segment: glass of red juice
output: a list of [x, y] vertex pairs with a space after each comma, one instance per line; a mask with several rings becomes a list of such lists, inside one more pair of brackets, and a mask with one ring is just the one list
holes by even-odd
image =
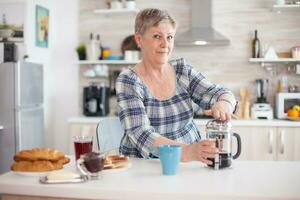
[[93, 148], [93, 137], [91, 136], [85, 136], [79, 135], [81, 136], [75, 136], [73, 137], [76, 161], [80, 158], [80, 156], [84, 154], [91, 153]]

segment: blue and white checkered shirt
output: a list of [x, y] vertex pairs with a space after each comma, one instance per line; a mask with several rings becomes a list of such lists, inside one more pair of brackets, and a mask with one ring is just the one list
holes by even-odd
[[170, 62], [176, 73], [176, 91], [174, 96], [166, 100], [159, 100], [154, 97], [145, 84], [139, 77], [133, 69], [128, 69], [121, 73], [118, 78], [116, 84], [119, 117], [125, 131], [120, 146], [119, 150], [121, 154], [135, 157], [148, 158], [155, 153], [153, 146], [154, 142], [158, 137], [162, 136], [172, 140], [187, 144], [198, 142], [201, 138], [200, 133], [193, 120], [193, 111], [192, 102], [196, 103], [203, 109], [208, 109], [217, 101], [219, 96], [226, 93], [232, 94], [229, 90], [209, 82], [202, 74], [196, 71], [183, 59], [179, 59]]

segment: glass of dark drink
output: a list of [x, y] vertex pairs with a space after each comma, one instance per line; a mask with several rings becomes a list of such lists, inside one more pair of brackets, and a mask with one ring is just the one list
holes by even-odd
[[99, 179], [99, 178], [101, 174], [100, 172], [102, 171], [104, 167], [105, 157], [103, 154], [100, 154], [95, 152], [91, 152], [86, 154], [81, 155], [80, 159], [77, 162], [77, 167], [81, 174], [88, 176], [91, 179]]
[[76, 162], [80, 157], [81, 155], [86, 154], [92, 152], [93, 148], [93, 137], [91, 136], [84, 136], [80, 135], [82, 136], [75, 136], [73, 137], [74, 143], [75, 154]]

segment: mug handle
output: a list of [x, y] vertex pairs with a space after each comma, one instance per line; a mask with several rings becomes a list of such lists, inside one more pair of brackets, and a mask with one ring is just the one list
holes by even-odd
[[237, 151], [235, 155], [234, 154], [233, 159], [237, 159], [240, 155], [241, 151], [241, 139], [239, 134], [235, 133], [233, 133], [233, 136], [236, 137], [237, 141]]
[[83, 166], [81, 166], [84, 161], [83, 158], [79, 158], [76, 162], [77, 169], [79, 170], [82, 175], [88, 176], [88, 173], [81, 167]]

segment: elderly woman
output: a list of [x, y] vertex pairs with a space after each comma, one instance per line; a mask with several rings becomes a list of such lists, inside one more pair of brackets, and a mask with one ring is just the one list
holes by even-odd
[[125, 155], [143, 158], [147, 158], [155, 156], [155, 147], [162, 144], [180, 144], [182, 147], [182, 154], [181, 161], [185, 162], [197, 160], [208, 164], [212, 164], [208, 158], [213, 158], [218, 151], [213, 142], [206, 140], [202, 140], [199, 132], [193, 120], [193, 111], [192, 102], [196, 103], [205, 110], [205, 114], [212, 115], [215, 119], [226, 120], [230, 120], [236, 104], [235, 98], [230, 91], [217, 85], [211, 83], [200, 73], [196, 71], [183, 59], [169, 61], [174, 45], [174, 38], [176, 30], [176, 24], [172, 17], [165, 11], [157, 9], [146, 9], [139, 12], [136, 18], [135, 25], [135, 38], [137, 45], [141, 48], [142, 60], [135, 67], [127, 69], [119, 75], [116, 85], [119, 117], [125, 131], [120, 147], [120, 153]]

